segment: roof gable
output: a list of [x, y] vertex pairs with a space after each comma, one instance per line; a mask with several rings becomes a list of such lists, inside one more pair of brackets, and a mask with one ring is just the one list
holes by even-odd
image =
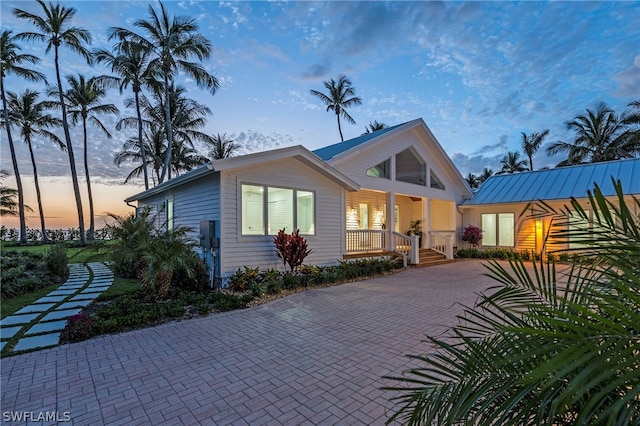
[[623, 189], [627, 194], [640, 194], [640, 158], [570, 166], [536, 171], [491, 176], [475, 193], [472, 198], [464, 202], [463, 205], [471, 205], [526, 202], [537, 200], [552, 200], [587, 197], [587, 191], [593, 190], [595, 183], [599, 186], [605, 196], [612, 196], [616, 194], [610, 177], [621, 181]]

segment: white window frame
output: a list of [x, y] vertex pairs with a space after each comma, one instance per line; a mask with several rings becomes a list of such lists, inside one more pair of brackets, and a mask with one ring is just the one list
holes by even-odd
[[[483, 247], [504, 247], [515, 248], [517, 236], [516, 233], [515, 213], [511, 212], [499, 212], [497, 213], [482, 213], [481, 216], [482, 230], [483, 234], [482, 243], [481, 243]], [[513, 223], [513, 227], [511, 231], [512, 237], [512, 241], [509, 242], [512, 244], [502, 244], [500, 230], [500, 215], [507, 215], [511, 216]], [[484, 226], [484, 216], [493, 216], [494, 220], [495, 226], [494, 234], [492, 236], [496, 244], [485, 244], [485, 236], [487, 232]]]

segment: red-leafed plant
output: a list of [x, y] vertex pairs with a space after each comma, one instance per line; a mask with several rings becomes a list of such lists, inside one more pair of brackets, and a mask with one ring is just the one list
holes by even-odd
[[481, 243], [482, 239], [482, 232], [481, 228], [473, 225], [469, 225], [469, 226], [465, 228], [462, 237], [462, 241], [470, 243], [473, 247], [477, 247]]
[[274, 238], [274, 243], [278, 257], [283, 260], [283, 265], [288, 265], [292, 272], [302, 264], [304, 260], [312, 251], [308, 247], [306, 239], [299, 234], [299, 228], [290, 234], [286, 234], [284, 227]]

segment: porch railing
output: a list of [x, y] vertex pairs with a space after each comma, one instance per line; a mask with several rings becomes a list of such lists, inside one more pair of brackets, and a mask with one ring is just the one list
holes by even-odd
[[418, 263], [419, 250], [417, 237], [413, 238], [393, 231], [385, 230], [346, 230], [346, 250], [347, 254], [362, 253], [371, 253], [389, 251], [398, 252], [403, 258], [403, 262], [406, 266], [407, 262]]
[[429, 231], [430, 242], [429, 247], [434, 251], [444, 255], [448, 259], [453, 259], [453, 250], [455, 235], [455, 231]]

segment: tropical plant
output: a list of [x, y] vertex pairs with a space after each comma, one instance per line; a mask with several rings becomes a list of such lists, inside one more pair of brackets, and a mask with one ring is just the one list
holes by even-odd
[[90, 224], [87, 236], [89, 240], [94, 240], [95, 229], [94, 206], [88, 162], [88, 141], [87, 124], [90, 123], [99, 129], [108, 139], [112, 138], [111, 134], [100, 119], [99, 115], [118, 115], [119, 109], [113, 104], [106, 104], [101, 102], [106, 95], [106, 91], [98, 81], [109, 80], [106, 76], [98, 77], [93, 77], [88, 79], [83, 75], [79, 74], [78, 76], [67, 76], [66, 79], [70, 88], [64, 93], [64, 98], [67, 103], [68, 111], [72, 124], [82, 123], [83, 133], [83, 152], [85, 175], [88, 194]]
[[14, 9], [14, 14], [19, 18], [29, 21], [40, 32], [25, 32], [15, 35], [17, 39], [46, 42], [46, 54], [53, 48], [57, 86], [59, 97], [66, 148], [68, 154], [80, 229], [80, 244], [86, 244], [86, 239], [83, 214], [82, 203], [75, 162], [75, 158], [68, 124], [66, 107], [64, 103], [62, 84], [59, 62], [59, 47], [65, 47], [82, 56], [90, 64], [92, 60], [91, 52], [82, 44], [91, 42], [90, 32], [83, 28], [69, 26], [76, 12], [74, 8], [66, 7], [51, 3], [47, 4], [42, 0], [36, 0], [42, 9], [42, 16], [20, 9]]
[[475, 189], [479, 187], [479, 177], [471, 173], [469, 173], [467, 177], [465, 179], [468, 184], [470, 188]]
[[139, 148], [138, 139], [130, 138], [124, 143], [122, 149], [114, 157], [114, 162], [119, 168], [124, 162], [142, 163], [133, 169], [125, 179], [124, 183], [128, 183], [131, 178], [138, 177], [142, 174], [145, 167], [153, 169], [154, 175], [152, 178], [154, 186], [159, 181], [164, 159], [164, 153], [166, 148], [164, 145], [164, 130], [160, 127], [151, 125], [148, 131], [143, 131], [143, 137], [144, 151]]
[[57, 135], [48, 129], [61, 126], [61, 120], [50, 115], [46, 110], [51, 103], [47, 101], [38, 102], [39, 93], [28, 89], [18, 95], [12, 92], [7, 92], [8, 98], [9, 116], [10, 124], [18, 128], [23, 139], [28, 147], [33, 170], [34, 178], [42, 236], [43, 241], [50, 242], [49, 238], [46, 231], [45, 220], [36, 162], [33, 147], [33, 136], [38, 136], [54, 143], [64, 150], [65, 146]]
[[377, 131], [382, 130], [389, 127], [386, 124], [377, 122], [377, 120], [371, 122], [366, 126], [365, 131], [362, 135], [373, 133]]
[[[557, 272], [553, 259], [528, 265], [521, 260], [511, 260], [506, 264], [492, 261], [485, 266], [497, 285], [481, 295], [474, 308], [466, 308], [450, 338], [428, 338], [437, 348], [433, 354], [409, 356], [423, 365], [406, 371], [403, 377], [387, 377], [400, 384], [386, 389], [400, 393], [394, 398], [401, 406], [388, 422], [397, 420], [407, 424], [452, 424], [548, 425], [591, 424], [626, 425], [640, 424], [640, 360], [638, 356], [640, 297], [640, 199], [626, 196], [619, 182], [614, 182], [616, 197], [608, 200], [597, 187], [588, 196], [591, 215], [573, 198], [569, 207], [553, 213], [551, 236], [566, 246], [569, 240], [583, 244], [579, 257], [580, 261], [569, 266], [567, 272]], [[581, 226], [567, 226], [580, 218]]]
[[141, 161], [141, 172], [144, 178], [145, 189], [149, 189], [149, 183], [145, 145], [143, 138], [143, 123], [140, 104], [140, 94], [145, 83], [150, 78], [149, 61], [149, 52], [144, 49], [140, 46], [126, 41], [124, 41], [114, 46], [115, 54], [103, 49], [98, 50], [94, 52], [95, 58], [98, 63], [105, 63], [111, 66], [111, 70], [120, 76], [118, 86], [121, 94], [126, 87], [130, 85], [134, 94], [134, 98], [137, 121], [138, 136], [137, 140]]
[[541, 145], [544, 139], [549, 134], [549, 130], [545, 128], [545, 130], [539, 133], [532, 133], [529, 135], [523, 132], [521, 133], [522, 137], [522, 147], [523, 151], [529, 160], [529, 170], [532, 171], [534, 170], [533, 165], [533, 156], [537, 151]]
[[290, 234], [286, 234], [284, 227], [274, 238], [274, 244], [276, 248], [276, 253], [283, 262], [283, 265], [288, 265], [292, 273], [297, 268], [301, 266], [304, 260], [312, 251], [308, 247], [306, 239], [299, 234], [299, 228]]
[[[18, 192], [16, 189], [5, 186], [2, 182], [0, 185], [0, 216], [18, 216], [19, 214], [18, 202], [16, 199], [18, 196]], [[10, 174], [4, 170], [0, 170], [0, 183], [1, 182]], [[33, 211], [29, 206], [24, 205], [23, 207], [25, 211]], [[2, 226], [3, 231], [7, 228]], [[25, 239], [26, 237], [26, 231], [25, 233]]]
[[314, 90], [310, 90], [310, 94], [321, 100], [326, 106], [326, 111], [334, 111], [336, 115], [341, 141], [344, 141], [344, 139], [341, 127], [340, 117], [342, 117], [350, 123], [355, 125], [355, 121], [347, 111], [347, 108], [353, 107], [361, 104], [361, 98], [355, 96], [355, 91], [349, 78], [341, 74], [336, 82], [333, 78], [323, 83], [328, 92], [327, 94]]
[[490, 177], [493, 175], [493, 171], [489, 168], [485, 167], [483, 171], [479, 176], [479, 187], [483, 183]]
[[473, 225], [469, 225], [468, 227], [465, 227], [461, 238], [462, 241], [470, 243], [473, 247], [477, 247], [481, 243], [482, 239], [482, 232], [481, 228]]
[[527, 170], [526, 165], [526, 160], [520, 158], [520, 153], [516, 151], [514, 152], [509, 152], [504, 156], [500, 162], [502, 166], [502, 168], [498, 174], [502, 174], [522, 172]]
[[235, 153], [240, 147], [240, 145], [236, 144], [233, 140], [228, 138], [226, 134], [220, 135], [219, 133], [214, 136], [210, 140], [205, 142], [211, 147], [208, 156], [213, 160], [222, 159], [232, 157]]
[[23, 188], [12, 136], [9, 124], [10, 123], [4, 83], [6, 77], [10, 74], [16, 75], [31, 81], [45, 80], [45, 76], [40, 72], [23, 67], [24, 64], [35, 64], [40, 60], [36, 56], [22, 53], [20, 47], [15, 43], [16, 39], [9, 30], [3, 30], [0, 34], [0, 92], [2, 97], [3, 113], [3, 117], [7, 134], [14, 175], [16, 180], [17, 210], [17, 214], [19, 218], [20, 236], [20, 242], [27, 242], [24, 197]]
[[[194, 57], [201, 61], [209, 58], [212, 49], [210, 41], [198, 32], [198, 27], [193, 19], [179, 16], [169, 17], [164, 5], [160, 2], [158, 11], [149, 5], [149, 20], [136, 20], [133, 25], [143, 31], [144, 35], [121, 27], [110, 28], [110, 39], [115, 38], [122, 42], [126, 41], [138, 46], [150, 55], [149, 68], [161, 70], [164, 93], [164, 105], [167, 146], [172, 148], [174, 133], [172, 129], [170, 91], [174, 75], [181, 72], [191, 78], [200, 87], [206, 87], [213, 94], [219, 85], [218, 80], [201, 65], [187, 60]], [[171, 157], [173, 149], [167, 149], [160, 181], [162, 183], [171, 167]]]
[[585, 114], [577, 116], [566, 124], [567, 129], [573, 131], [575, 136], [573, 142], [558, 141], [547, 148], [547, 154], [552, 155], [562, 152], [567, 152], [567, 158], [559, 163], [558, 167], [592, 162], [591, 163], [614, 160], [625, 158], [631, 158], [640, 153], [640, 140], [637, 133], [628, 127], [633, 124], [633, 117], [629, 122], [629, 115], [634, 115], [626, 113], [618, 115], [604, 103], [600, 103], [593, 109], [587, 109]]

